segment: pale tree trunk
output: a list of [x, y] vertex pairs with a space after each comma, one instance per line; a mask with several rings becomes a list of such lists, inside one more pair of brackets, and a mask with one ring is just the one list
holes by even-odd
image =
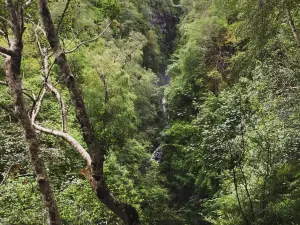
[[22, 80], [20, 68], [21, 68], [22, 54], [23, 47], [22, 36], [24, 30], [23, 23], [23, 14], [24, 6], [19, 5], [17, 9], [15, 5], [14, 6], [11, 0], [6, 0], [7, 7], [11, 15], [11, 22], [13, 25], [14, 40], [12, 41], [9, 49], [4, 48], [0, 48], [0, 52], [6, 54], [5, 64], [6, 80], [13, 98], [15, 107], [15, 113], [24, 130], [27, 145], [32, 165], [36, 175], [36, 179], [41, 193], [43, 197], [49, 216], [49, 224], [54, 225], [60, 225], [61, 223], [59, 212], [50, 182], [46, 172], [39, 145], [39, 141], [35, 132], [35, 130], [31, 123], [31, 121], [26, 109], [22, 89]]
[[104, 169], [104, 163], [105, 151], [99, 140], [95, 137], [94, 132], [85, 107], [82, 93], [69, 66], [65, 53], [62, 48], [59, 39], [57, 32], [54, 26], [48, 6], [47, 0], [38, 0], [38, 5], [40, 14], [47, 36], [48, 41], [53, 51], [53, 54], [62, 74], [64, 77], [65, 83], [70, 93], [71, 98], [75, 106], [76, 112], [76, 116], [81, 126], [83, 137], [88, 147], [88, 150], [91, 156], [91, 185], [94, 189], [99, 200], [111, 210], [128, 225], [140, 225], [139, 217], [136, 209], [127, 203], [122, 203], [112, 195], [105, 181], [103, 167]]

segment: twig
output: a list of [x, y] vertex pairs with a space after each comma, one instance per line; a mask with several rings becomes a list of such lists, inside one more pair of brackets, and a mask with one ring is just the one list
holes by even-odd
[[1, 34], [4, 38], [5, 37], [6, 40], [9, 47], [10, 47], [11, 43], [10, 45], [10, 41], [9, 36], [7, 32], [8, 31], [2, 30], [4, 28], [0, 29], [0, 36]]
[[31, 4], [32, 0], [28, 0], [25, 4], [25, 8], [29, 6]]
[[68, 9], [69, 5], [71, 1], [72, 0], [68, 0], [66, 4], [65, 8], [62, 15], [57, 27], [57, 33], [59, 33], [61, 26], [62, 23]]
[[34, 123], [38, 114], [39, 114], [41, 107], [42, 102], [46, 93], [46, 90], [43, 86], [43, 90], [42, 93], [39, 97], [37, 103], [37, 107], [35, 111], [33, 109], [32, 111], [32, 115], [31, 119], [32, 123]]
[[60, 105], [62, 121], [62, 130], [63, 132], [67, 132], [67, 113], [65, 103], [61, 95], [57, 89], [52, 85], [50, 80], [47, 80], [46, 83], [46, 85], [53, 94], [54, 94]]
[[14, 165], [13, 163], [9, 168], [1, 183], [0, 184], [1, 185], [3, 185], [6, 180], [7, 179], [9, 174], [11, 170]]
[[34, 103], [36, 100], [34, 98], [23, 90], [22, 93], [32, 100]]
[[77, 50], [80, 46], [85, 45], [92, 42], [97, 41], [106, 31], [109, 27], [111, 23], [111, 21], [106, 27], [99, 35], [92, 39], [84, 41], [78, 44], [72, 49], [68, 51], [65, 51], [66, 54], [71, 53]]
[[35, 175], [33, 174], [23, 174], [15, 176], [15, 178], [26, 177], [35, 177]]
[[0, 16], [0, 20], [4, 21], [5, 22], [11, 27], [13, 27], [13, 24], [8, 20], [6, 18], [2, 16]]

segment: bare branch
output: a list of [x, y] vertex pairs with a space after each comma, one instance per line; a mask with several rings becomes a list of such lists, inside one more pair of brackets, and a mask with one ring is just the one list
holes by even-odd
[[[60, 105], [61, 112], [62, 126], [62, 131], [65, 132], [67, 131], [67, 116], [66, 107], [64, 102], [60, 94], [56, 88], [52, 85], [50, 75], [51, 69], [53, 65], [53, 63], [49, 68], [49, 58], [48, 58], [46, 50], [42, 48], [39, 39], [37, 31], [37, 29], [34, 29], [35, 37], [36, 41], [41, 57], [42, 57], [43, 69], [44, 78], [46, 87], [54, 94], [58, 101]], [[45, 94], [45, 90], [44, 89], [43, 93], [38, 101], [37, 108], [36, 112], [33, 111], [32, 116], [32, 121], [34, 124], [37, 114], [38, 114], [41, 103]]]
[[8, 177], [10, 172], [14, 165], [13, 163], [9, 168], [1, 183], [0, 182], [0, 186], [1, 184], [2, 186]]
[[61, 25], [63, 21], [67, 11], [70, 3], [71, 1], [72, 0], [68, 0], [66, 4], [65, 8], [63, 12], [60, 20], [57, 27], [57, 32], [59, 33], [61, 26]]
[[28, 0], [25, 4], [25, 8], [29, 6], [31, 4], [32, 0]]
[[[13, 1], [17, 3], [14, 5], [12, 0], [6, 0], [6, 6], [11, 15], [11, 20], [13, 24], [13, 39], [12, 48], [16, 53], [16, 57], [8, 57], [6, 60], [5, 70], [7, 79], [16, 110], [16, 115], [26, 135], [25, 136], [27, 147], [31, 161], [33, 167], [36, 175], [36, 180], [40, 191], [47, 209], [49, 224], [61, 224], [61, 221], [58, 208], [50, 182], [45, 167], [44, 162], [41, 155], [41, 151], [39, 141], [27, 111], [22, 88], [22, 76], [20, 72], [21, 68], [22, 54], [23, 47], [22, 42], [22, 37], [24, 30], [24, 13], [23, 15], [24, 8], [23, 1]], [[25, 93], [24, 94], [31, 98], [33, 98]]]
[[66, 107], [64, 101], [61, 96], [57, 89], [51, 84], [50, 80], [46, 81], [46, 83], [48, 89], [54, 94], [58, 101], [60, 105], [62, 121], [62, 130], [63, 132], [67, 132], [67, 114]]
[[47, 36], [45, 31], [41, 26], [37, 25], [36, 26], [41, 32], [42, 30], [43, 35], [46, 37]]
[[85, 45], [89, 43], [97, 41], [106, 31], [109, 27], [111, 23], [109, 23], [106, 27], [99, 35], [92, 39], [84, 41], [78, 44], [72, 49], [68, 51], [65, 51], [66, 54], [71, 53], [75, 51], [80, 47], [83, 45]]
[[52, 136], [60, 137], [69, 143], [82, 157], [86, 162], [89, 167], [91, 166], [91, 157], [88, 152], [84, 149], [78, 141], [69, 134], [64, 132], [47, 128], [44, 127], [37, 124], [33, 124], [34, 128], [44, 133], [54, 135]]
[[46, 93], [46, 89], [44, 88], [43, 87], [43, 91], [41, 95], [38, 99], [37, 103], [37, 107], [35, 111], [34, 109], [32, 112], [32, 116], [31, 119], [32, 123], [34, 123], [38, 114], [39, 114], [41, 107], [42, 102], [44, 97]]
[[1, 26], [0, 33], [1, 36], [5, 37], [6, 40], [9, 47], [10, 47], [11, 43], [10, 45], [11, 42], [7, 31], [5, 27]]
[[44, 51], [43, 51], [40, 43], [39, 40], [37, 32], [37, 29], [34, 29], [35, 36], [35, 40], [39, 50], [41, 56], [44, 57], [45, 56]]
[[35, 102], [37, 101], [33, 98], [35, 97], [33, 97], [23, 90], [22, 93], [29, 98], [34, 102]]
[[6, 23], [11, 27], [13, 27], [13, 24], [8, 20], [4, 17], [2, 16], [0, 16], [0, 20], [4, 21]]
[[0, 52], [6, 55], [12, 56], [16, 56], [16, 53], [15, 52], [11, 50], [0, 46]]
[[0, 85], [8, 86], [7, 82], [5, 81], [0, 81]]

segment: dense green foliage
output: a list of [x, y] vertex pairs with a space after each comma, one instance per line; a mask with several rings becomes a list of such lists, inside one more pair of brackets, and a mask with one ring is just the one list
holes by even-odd
[[300, 204], [299, 199], [299, 106], [299, 49], [290, 26], [287, 11], [291, 13], [295, 28], [300, 26], [297, 16], [299, 12], [300, 6], [296, 1], [209, 1], [182, 1], [183, 14], [179, 28], [180, 36], [177, 49], [173, 57], [175, 62], [170, 65], [169, 75], [173, 78], [167, 92], [170, 126], [164, 133], [164, 156], [161, 170], [167, 177], [166, 185], [172, 193], [172, 202], [178, 209], [183, 210], [182, 216], [188, 224], [300, 224], [298, 213]]
[[[81, 42], [97, 36], [111, 22], [102, 37], [79, 48], [68, 56], [73, 71], [82, 88], [89, 115], [103, 146], [106, 150], [105, 175], [111, 190], [121, 201], [131, 203], [139, 212], [142, 224], [215, 225], [283, 225], [300, 224], [300, 168], [299, 164], [300, 156], [300, 44], [298, 39], [300, 4], [295, 0], [254, 1], [250, 0], [123, 0], [115, 1], [77, 0], [71, 2], [65, 17], [60, 26], [60, 34], [66, 50], [71, 49]], [[47, 216], [30, 166], [21, 130], [13, 113], [13, 108], [8, 88], [0, 84], [0, 183], [0, 224], [47, 224]], [[39, 133], [43, 154], [55, 193], [62, 219], [64, 224], [122, 224], [118, 218], [96, 199], [85, 177], [85, 165], [82, 159], [69, 145], [59, 138]], [[22, 66], [24, 91], [30, 95], [37, 96], [40, 90], [42, 65], [34, 37], [34, 24], [38, 19], [35, 6], [31, 5], [24, 38], [24, 56]], [[51, 72], [52, 81], [65, 99], [68, 113], [68, 132], [84, 145], [69, 93], [61, 83], [59, 70], [51, 57], [53, 65]], [[51, 93], [47, 93], [37, 121], [47, 127], [59, 130], [61, 125], [59, 104]], [[54, 21], [58, 26], [67, 1], [50, 1]], [[159, 163], [151, 159], [151, 154], [159, 145], [162, 152], [162, 159]], [[170, 84], [166, 88], [159, 85], [165, 83], [165, 73], [171, 78]], [[167, 100], [167, 115], [163, 113], [162, 100], [165, 96]], [[4, 70], [0, 67], [0, 81], [5, 80]], [[46, 45], [45, 38], [39, 30], [41, 44]], [[7, 14], [1, 7], [4, 1], [0, 1], [0, 16]], [[26, 95], [26, 103], [30, 111], [31, 99]], [[5, 46], [5, 38], [1, 38], [0, 44]]]

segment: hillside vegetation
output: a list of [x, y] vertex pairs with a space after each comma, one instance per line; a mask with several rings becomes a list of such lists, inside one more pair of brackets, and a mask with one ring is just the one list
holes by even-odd
[[148, 225], [290, 225], [300, 224], [300, 5], [297, 0], [115, 0], [28, 0], [0, 0], [0, 224], [7, 225], [71, 224]]

